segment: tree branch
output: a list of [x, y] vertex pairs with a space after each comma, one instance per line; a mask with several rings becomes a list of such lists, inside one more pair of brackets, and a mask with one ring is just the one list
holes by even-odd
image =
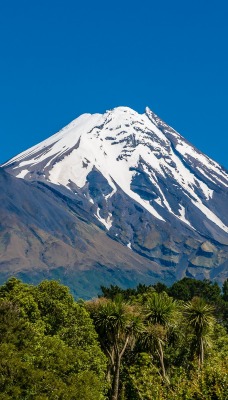
[[130, 338], [130, 336], [128, 335], [125, 342], [121, 352], [120, 353], [120, 357], [121, 359], [125, 351]]

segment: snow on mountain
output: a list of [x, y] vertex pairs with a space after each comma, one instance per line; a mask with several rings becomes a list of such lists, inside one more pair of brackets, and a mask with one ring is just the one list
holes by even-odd
[[12, 274], [33, 279], [37, 276], [59, 277], [70, 282], [77, 280], [79, 289], [85, 290], [90, 275], [94, 294], [100, 284], [115, 283], [128, 287], [134, 284], [161, 281], [169, 284], [185, 276], [215, 280], [221, 283], [228, 277], [228, 174], [220, 165], [198, 150], [148, 108], [142, 115], [127, 107], [118, 107], [103, 114], [83, 114], [53, 136], [11, 159], [1, 168], [2, 186], [0, 208], [1, 215], [0, 246], [4, 251], [1, 255], [1, 267], [6, 275]]
[[[195, 230], [200, 230], [196, 215], [198, 209], [201, 217], [227, 234], [228, 228], [223, 218], [216, 208], [213, 202], [215, 188], [226, 192], [228, 185], [228, 174], [221, 166], [197, 150], [180, 135], [161, 120], [148, 107], [143, 115], [127, 107], [118, 107], [103, 114], [83, 114], [53, 136], [13, 158], [4, 165], [14, 176], [28, 180], [43, 180], [50, 183], [63, 186], [73, 192], [86, 186], [89, 174], [94, 170], [98, 171], [106, 180], [110, 188], [109, 193], [103, 196], [107, 204], [114, 194], [120, 189], [133, 200], [138, 203], [154, 217], [163, 222], [167, 221], [167, 215], [171, 215]], [[112, 225], [112, 215], [109, 211], [105, 218], [101, 214], [98, 206], [94, 214], [104, 225], [109, 230]], [[89, 201], [93, 202], [92, 198], [86, 193]]]

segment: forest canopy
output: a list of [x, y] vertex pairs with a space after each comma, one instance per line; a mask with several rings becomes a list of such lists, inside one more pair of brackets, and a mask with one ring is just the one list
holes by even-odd
[[169, 287], [161, 283], [149, 286], [139, 285], [134, 289], [123, 289], [117, 286], [101, 287], [101, 292], [97, 298], [86, 302], [74, 300], [67, 287], [55, 281], [43, 281], [37, 286], [26, 284], [15, 278], [10, 278], [0, 289], [0, 385], [1, 399], [70, 400], [183, 400], [224, 400], [228, 398], [228, 280], [224, 281], [222, 291], [216, 283], [185, 278]]

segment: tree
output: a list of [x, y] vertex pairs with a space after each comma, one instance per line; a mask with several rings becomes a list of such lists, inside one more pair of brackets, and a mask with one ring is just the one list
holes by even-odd
[[214, 308], [210, 305], [206, 303], [204, 299], [197, 297], [195, 297], [190, 301], [183, 305], [183, 312], [187, 325], [190, 329], [193, 334], [193, 351], [198, 355], [198, 359], [199, 367], [202, 367], [204, 362], [205, 349], [210, 343], [210, 334], [213, 327], [215, 323], [215, 319], [213, 315]]
[[119, 391], [120, 369], [123, 356], [128, 346], [134, 347], [136, 337], [139, 332], [142, 331], [142, 323], [139, 310], [135, 307], [124, 301], [122, 295], [117, 295], [113, 300], [102, 298], [93, 302], [89, 302], [87, 305], [92, 317], [101, 342], [102, 347], [110, 362], [107, 377], [112, 376], [112, 385], [110, 397], [111, 400], [117, 400]]
[[223, 296], [222, 297], [224, 301], [228, 302], [228, 278], [224, 281], [222, 289], [223, 293]]
[[144, 306], [145, 318], [147, 322], [146, 327], [144, 334], [143, 341], [145, 346], [152, 354], [156, 351], [159, 357], [160, 364], [164, 380], [168, 381], [164, 361], [164, 352], [163, 348], [170, 328], [176, 324], [178, 315], [178, 306], [177, 302], [170, 297], [164, 292], [160, 293], [154, 292], [148, 298]]
[[217, 283], [215, 282], [213, 283], [209, 280], [205, 279], [201, 281], [191, 278], [186, 277], [181, 280], [174, 283], [168, 290], [168, 294], [174, 298], [186, 301], [190, 301], [194, 297], [198, 296], [203, 298], [206, 302], [215, 303], [220, 299], [221, 291]]
[[105, 376], [106, 364], [106, 358], [100, 348], [96, 332], [91, 319], [83, 304], [76, 303], [66, 287], [54, 281], [44, 281], [39, 286], [27, 285], [15, 279], [11, 279], [0, 288], [0, 385], [1, 399], [48, 399], [52, 400], [59, 399], [72, 400], [76, 398], [85, 400], [104, 399], [106, 388]]

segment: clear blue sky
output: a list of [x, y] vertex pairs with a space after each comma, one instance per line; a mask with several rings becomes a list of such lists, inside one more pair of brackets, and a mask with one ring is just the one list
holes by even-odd
[[163, 119], [204, 152], [227, 168], [228, 132], [227, 116], [228, 98], [228, 2], [219, 0], [170, 0], [118, 1], [36, 0], [2, 0], [0, 6], [0, 115], [1, 143], [0, 162], [4, 162], [11, 157], [51, 135], [82, 113], [103, 112], [107, 109], [122, 105], [129, 106], [141, 113], [147, 105]]

